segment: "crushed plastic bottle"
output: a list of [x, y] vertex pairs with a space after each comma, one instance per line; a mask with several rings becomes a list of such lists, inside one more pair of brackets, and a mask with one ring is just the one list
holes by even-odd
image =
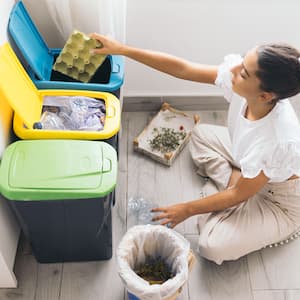
[[82, 126], [81, 125], [80, 130], [90, 130], [97, 131], [102, 130], [104, 126], [103, 125], [100, 121], [99, 123], [99, 117], [98, 117], [95, 115], [90, 115], [85, 119], [85, 123], [83, 124], [86, 126]]
[[135, 198], [133, 197], [129, 199], [128, 204], [128, 211], [129, 215], [134, 216], [137, 223], [137, 225], [156, 224], [158, 224], [157, 220], [156, 222], [152, 221], [152, 219], [154, 215], [151, 211], [152, 208], [158, 207], [158, 205], [152, 202], [141, 197], [137, 197]]
[[56, 113], [48, 112], [50, 111], [45, 111], [42, 115], [41, 119], [39, 122], [35, 122], [33, 125], [33, 128], [36, 129], [43, 129], [60, 130], [64, 130], [65, 128], [65, 127], [62, 121]]
[[66, 107], [61, 107], [60, 112], [59, 111], [58, 116], [62, 121], [66, 129], [71, 130], [77, 130], [77, 125], [73, 120], [69, 113], [68, 115], [67, 109], [64, 108]]

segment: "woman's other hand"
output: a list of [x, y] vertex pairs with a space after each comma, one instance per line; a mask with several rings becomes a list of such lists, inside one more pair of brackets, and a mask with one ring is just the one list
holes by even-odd
[[157, 215], [151, 220], [156, 221], [161, 221], [160, 224], [162, 225], [166, 225], [170, 228], [174, 228], [177, 225], [182, 222], [190, 216], [188, 212], [188, 204], [186, 203], [180, 203], [178, 204], [166, 207], [153, 208], [151, 211], [155, 213], [161, 213]]

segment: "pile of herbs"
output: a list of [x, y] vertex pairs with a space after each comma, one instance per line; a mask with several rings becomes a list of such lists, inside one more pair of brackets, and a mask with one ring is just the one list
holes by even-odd
[[153, 137], [149, 142], [152, 151], [159, 151], [164, 154], [165, 153], [171, 152], [175, 150], [179, 146], [181, 141], [186, 137], [186, 133], [183, 128], [183, 126], [181, 126], [179, 131], [177, 131], [172, 128], [161, 127], [159, 128], [154, 128], [152, 133]]
[[168, 280], [169, 279], [174, 277], [174, 275], [171, 271], [171, 268], [163, 261], [161, 257], [153, 258], [148, 256], [146, 259], [145, 263], [139, 265], [137, 269], [135, 269], [135, 273], [142, 278], [147, 281], [152, 285], [153, 284], [161, 284]]

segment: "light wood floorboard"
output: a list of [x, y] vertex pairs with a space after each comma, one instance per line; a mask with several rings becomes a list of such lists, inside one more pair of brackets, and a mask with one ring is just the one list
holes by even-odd
[[30, 254], [22, 254], [18, 253], [16, 259], [14, 271], [16, 275], [18, 282], [18, 288], [14, 289], [0, 289], [0, 299], [3, 300], [35, 300], [36, 293], [38, 280], [37, 281], [38, 271], [38, 264], [35, 258]]
[[246, 257], [245, 257], [233, 262], [225, 262], [220, 266], [201, 257], [197, 252], [197, 248], [198, 236], [192, 235], [194, 236], [185, 236], [190, 242], [192, 248], [197, 255], [197, 261], [190, 275], [188, 283], [190, 300], [196, 300], [200, 299], [211, 300], [252, 300], [252, 293]]
[[[116, 191], [116, 204], [113, 208], [113, 258], [107, 261], [75, 263], [51, 264], [39, 264], [32, 255], [29, 244], [23, 238], [20, 242], [15, 265], [15, 271], [19, 285], [17, 289], [0, 289], [0, 300], [124, 300], [128, 299], [124, 285], [118, 275], [118, 268], [116, 260], [116, 248], [129, 227], [139, 223], [133, 216], [129, 214], [126, 207], [130, 198], [142, 197], [161, 206], [183, 201], [200, 198], [202, 194], [203, 179], [196, 174], [196, 170], [190, 157], [188, 146], [182, 152], [171, 167], [166, 167], [133, 150], [133, 140], [146, 125], [153, 116], [154, 112], [124, 112], [122, 116], [122, 128], [120, 138], [118, 184]], [[197, 258], [196, 264], [189, 275], [189, 279], [178, 300], [300, 300], [300, 262], [299, 258], [300, 248], [300, 239], [280, 247], [258, 251], [236, 261], [226, 262], [219, 266], [202, 258], [197, 253], [198, 232], [196, 216], [178, 226], [176, 230], [182, 234], [189, 240]], [[214, 112], [210, 111], [199, 111], [201, 122], [220, 125], [225, 125], [227, 113], [223, 111]]]
[[300, 298], [300, 291], [298, 290], [264, 290], [260, 291], [254, 291], [254, 299], [252, 300], [299, 300]]
[[59, 299], [62, 281], [63, 267], [63, 263], [57, 263], [53, 264], [37, 264], [38, 266], [37, 278], [36, 291], [35, 299], [41, 299], [46, 300]]
[[287, 244], [272, 248], [267, 248], [257, 252], [248, 255], [249, 270], [253, 289], [299, 289], [300, 285], [300, 262], [299, 258], [300, 242], [300, 238]]

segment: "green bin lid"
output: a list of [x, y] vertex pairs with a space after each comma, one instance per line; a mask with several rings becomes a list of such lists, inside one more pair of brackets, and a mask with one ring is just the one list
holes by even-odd
[[50, 200], [79, 199], [100, 197], [108, 195], [114, 188], [116, 184], [117, 174], [117, 158], [115, 149], [105, 142], [93, 141], [69, 140], [29, 140], [25, 141], [19, 141], [12, 144], [5, 150], [0, 167], [0, 182], [1, 192], [8, 200]]

